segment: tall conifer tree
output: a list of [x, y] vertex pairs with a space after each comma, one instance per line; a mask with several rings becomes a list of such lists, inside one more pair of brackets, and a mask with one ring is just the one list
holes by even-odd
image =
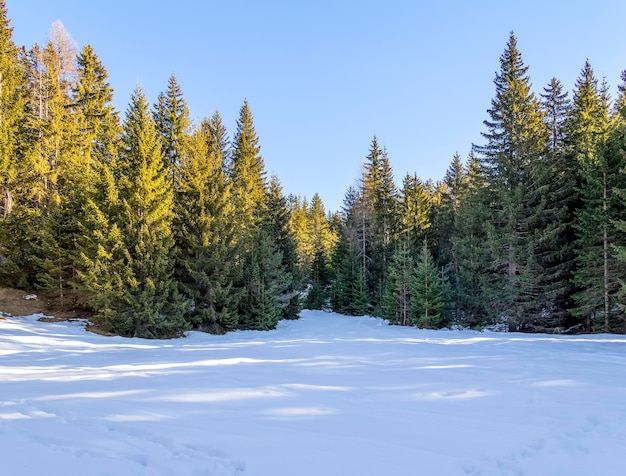
[[25, 95], [25, 80], [22, 68], [18, 60], [18, 50], [12, 39], [13, 29], [8, 18], [5, 0], [0, 0], [0, 7], [0, 218], [5, 219], [11, 214], [15, 197], [16, 180], [18, 172], [17, 163], [20, 127], [23, 120]]
[[568, 142], [581, 170], [580, 198], [581, 202], [576, 214], [575, 228], [576, 234], [576, 266], [574, 281], [578, 289], [574, 296], [575, 302], [574, 313], [586, 330], [609, 332], [613, 318], [619, 318], [619, 312], [615, 305], [621, 272], [615, 259], [613, 249], [617, 242], [613, 220], [621, 218], [624, 207], [614, 197], [613, 190], [620, 187], [621, 175], [624, 165], [624, 158], [609, 153], [607, 141], [610, 127], [608, 91], [606, 87], [599, 87], [591, 66], [587, 60], [576, 84], [571, 116], [568, 122]]
[[157, 103], [154, 106], [154, 110], [153, 114], [157, 130], [161, 135], [163, 154], [166, 167], [176, 188], [178, 186], [179, 172], [181, 165], [184, 146], [184, 141], [189, 132], [190, 123], [188, 107], [181, 88], [175, 75], [173, 73], [168, 80], [167, 90], [159, 94]]
[[574, 266], [573, 231], [574, 212], [578, 205], [576, 187], [580, 180], [579, 167], [566, 147], [566, 129], [565, 125], [570, 109], [570, 102], [559, 81], [554, 77], [542, 93], [542, 107], [545, 114], [544, 121], [549, 132], [546, 151], [534, 165], [532, 172], [534, 184], [534, 207], [541, 212], [536, 214], [533, 223], [535, 238], [535, 256], [540, 269], [539, 284], [541, 291], [537, 296], [538, 308], [544, 315], [542, 326], [548, 329], [567, 326], [569, 319], [569, 310], [572, 306], [571, 296], [573, 292], [572, 275]]
[[138, 87], [133, 94], [123, 127], [122, 150], [120, 157], [120, 202], [121, 214], [119, 227], [122, 233], [126, 269], [121, 272], [121, 288], [111, 290], [111, 299], [103, 311], [108, 329], [123, 335], [143, 337], [158, 337], [166, 335], [175, 335], [186, 328], [182, 318], [183, 308], [178, 297], [176, 283], [172, 277], [173, 269], [172, 248], [174, 244], [172, 230], [173, 208], [173, 194], [171, 183], [163, 166], [163, 158], [158, 134], [142, 90]]
[[237, 128], [233, 141], [233, 147], [230, 165], [230, 179], [232, 183], [232, 191], [234, 203], [238, 213], [237, 221], [244, 238], [246, 234], [254, 232], [254, 227], [258, 226], [261, 214], [267, 207], [268, 190], [264, 163], [260, 153], [261, 149], [254, 125], [253, 116], [247, 100], [245, 100], [240, 112], [237, 122]]
[[5, 0], [0, 0], [0, 253], [4, 258], [0, 266], [0, 280], [4, 285], [25, 287], [32, 284], [29, 262], [30, 248], [29, 243], [30, 231], [33, 227], [32, 210], [27, 200], [30, 190], [30, 184], [24, 182], [23, 177], [25, 170], [20, 164], [24, 162], [24, 149], [19, 145], [24, 143], [23, 125], [25, 120], [24, 113], [27, 94], [26, 79], [23, 67], [18, 58], [18, 49], [12, 40], [13, 30], [8, 19]]
[[447, 323], [444, 306], [447, 293], [446, 291], [447, 283], [444, 277], [437, 269], [435, 265], [426, 240], [425, 239], [423, 245], [418, 257], [417, 264], [415, 268], [411, 285], [410, 318], [411, 322], [418, 327], [425, 328], [438, 329], [444, 327]]
[[520, 330], [531, 324], [534, 318], [541, 315], [541, 309], [536, 308], [537, 296], [541, 291], [538, 286], [539, 267], [536, 261], [531, 227], [535, 210], [532, 205], [533, 188], [532, 169], [545, 150], [546, 132], [540, 103], [532, 92], [527, 70], [517, 46], [517, 39], [512, 32], [506, 48], [500, 59], [500, 69], [494, 81], [496, 94], [488, 111], [490, 119], [483, 122], [488, 129], [483, 135], [487, 142], [484, 146], [474, 148], [480, 155], [482, 165], [492, 190], [492, 210], [490, 220], [486, 223], [492, 256], [491, 269], [491, 292], [495, 297], [494, 317], [505, 320], [511, 330]]
[[226, 134], [220, 115], [216, 113], [212, 118], [202, 121], [199, 128], [188, 141], [188, 147], [181, 157], [179, 186], [176, 191], [174, 224], [177, 246], [176, 276], [180, 283], [183, 294], [192, 304], [187, 311], [187, 318], [193, 326], [199, 329], [218, 333], [236, 329], [238, 325], [237, 306], [241, 294], [235, 285], [238, 271], [234, 264], [235, 256], [234, 242], [236, 232], [233, 221], [234, 209], [231, 202], [229, 184], [224, 171], [228, 145]]

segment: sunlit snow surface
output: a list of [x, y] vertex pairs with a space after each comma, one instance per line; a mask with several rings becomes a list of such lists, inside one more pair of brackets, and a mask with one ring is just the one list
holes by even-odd
[[300, 320], [283, 322], [272, 332], [237, 332], [218, 337], [194, 332], [185, 339], [158, 341], [97, 336], [86, 332], [80, 323], [41, 323], [36, 316], [0, 320], [0, 475], [108, 475], [287, 476], [410, 475], [623, 475], [626, 440], [626, 337], [606, 335], [580, 336], [529, 335], [464, 331], [428, 331], [390, 326], [380, 319], [347, 317], [322, 312], [304, 311]]

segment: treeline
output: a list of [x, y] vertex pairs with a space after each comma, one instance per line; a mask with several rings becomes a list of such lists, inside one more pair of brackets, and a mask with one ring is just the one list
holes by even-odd
[[469, 327], [498, 326], [514, 331], [569, 332], [626, 332], [626, 101], [626, 71], [622, 75], [617, 99], [611, 102], [607, 83], [596, 78], [589, 62], [584, 63], [571, 98], [556, 77], [536, 96], [514, 36], [511, 32], [495, 78], [495, 93], [485, 121], [484, 144], [474, 145], [466, 161], [455, 155], [442, 182], [433, 183], [408, 174], [396, 191], [387, 155], [373, 139], [360, 182], [347, 193], [337, 229], [339, 240], [331, 259], [332, 278], [327, 281], [330, 301], [334, 310], [350, 314], [373, 313], [398, 324], [435, 328], [456, 324]]
[[176, 336], [191, 328], [218, 333], [239, 329], [272, 329], [280, 319], [296, 318], [302, 307], [381, 316], [395, 324], [427, 327], [499, 325], [511, 330], [566, 332], [625, 332], [626, 189], [626, 74], [615, 102], [610, 101], [606, 82], [599, 82], [586, 62], [570, 100], [556, 78], [536, 97], [512, 33], [495, 79], [496, 92], [485, 122], [484, 144], [475, 146], [465, 162], [456, 154], [442, 182], [433, 183], [408, 174], [397, 187], [387, 152], [374, 136], [359, 181], [347, 191], [341, 211], [327, 214], [320, 197], [285, 196], [277, 177], [267, 177], [249, 104], [244, 100], [231, 140], [218, 112], [194, 124], [190, 119], [186, 101], [174, 74], [153, 106], [137, 87], [122, 119], [112, 105], [113, 93], [104, 67], [89, 44], [78, 51], [60, 24], [54, 25], [47, 46], [16, 47], [4, 1], [0, 0], [0, 285], [42, 290], [65, 301], [65, 306], [83, 306], [94, 311], [94, 319], [105, 331], [128, 336], [155, 337]]
[[95, 312], [94, 320], [106, 331], [127, 336], [155, 337], [176, 336], [191, 328], [219, 333], [237, 329], [271, 329], [282, 318], [296, 318], [300, 308], [296, 242], [291, 229], [291, 210], [277, 178], [267, 178], [249, 103], [243, 102], [232, 141], [218, 113], [193, 125], [180, 87], [174, 75], [152, 107], [139, 87], [135, 90], [122, 120], [112, 106], [113, 92], [107, 80], [107, 72], [90, 45], [77, 52], [74, 43], [59, 23], [55, 24], [46, 47], [19, 48], [14, 45], [4, 2], [0, 2], [0, 277], [3, 286], [42, 290], [65, 301], [64, 306], [83, 306]]

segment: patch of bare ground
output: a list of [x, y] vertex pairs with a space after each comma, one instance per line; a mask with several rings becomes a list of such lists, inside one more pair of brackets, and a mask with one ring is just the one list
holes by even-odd
[[93, 316], [90, 311], [77, 305], [75, 297], [70, 296], [58, 297], [46, 296], [46, 295], [35, 291], [31, 292], [27, 291], [5, 288], [0, 288], [0, 313], [12, 316], [26, 316], [36, 314], [44, 314], [39, 320], [50, 322], [79, 319], [88, 319]]

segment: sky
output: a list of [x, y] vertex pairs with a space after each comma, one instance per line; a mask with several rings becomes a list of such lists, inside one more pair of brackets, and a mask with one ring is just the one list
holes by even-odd
[[382, 475], [485, 476], [542, 475], [559, 476], [623, 476], [626, 439], [625, 383], [626, 336], [602, 334], [580, 336], [441, 330], [435, 331], [388, 325], [385, 321], [366, 317], [350, 317], [319, 311], [303, 311], [298, 321], [281, 321], [275, 331], [239, 331], [220, 336], [191, 331], [185, 339], [147, 340], [95, 335], [84, 330], [84, 322], [40, 322], [37, 316], [0, 318], [0, 450], [3, 474], [14, 476], [50, 475], [113, 476], [378, 476]]
[[541, 93], [552, 77], [558, 78], [570, 93], [587, 58], [599, 78], [605, 77], [613, 93], [626, 66], [623, 32], [626, 4], [623, 0], [492, 1], [326, 0], [306, 1], [286, 0], [172, 1], [150, 0], [63, 0], [5, 0], [16, 44], [27, 46], [46, 43], [52, 24], [59, 19], [80, 48], [90, 43], [106, 69], [115, 94], [114, 106], [124, 116], [133, 91], [139, 84], [152, 104], [166, 87], [169, 77], [175, 73], [189, 107], [192, 119], [198, 121], [219, 111], [232, 138], [244, 99], [249, 101], [268, 174], [277, 174], [286, 193], [310, 198], [318, 192], [327, 210], [339, 210], [348, 187], [356, 183], [374, 135], [387, 150], [398, 185], [408, 172], [426, 180], [441, 181], [455, 153], [466, 159], [473, 144], [482, 144], [483, 123], [495, 91], [493, 80], [511, 31], [515, 33], [536, 94]]

